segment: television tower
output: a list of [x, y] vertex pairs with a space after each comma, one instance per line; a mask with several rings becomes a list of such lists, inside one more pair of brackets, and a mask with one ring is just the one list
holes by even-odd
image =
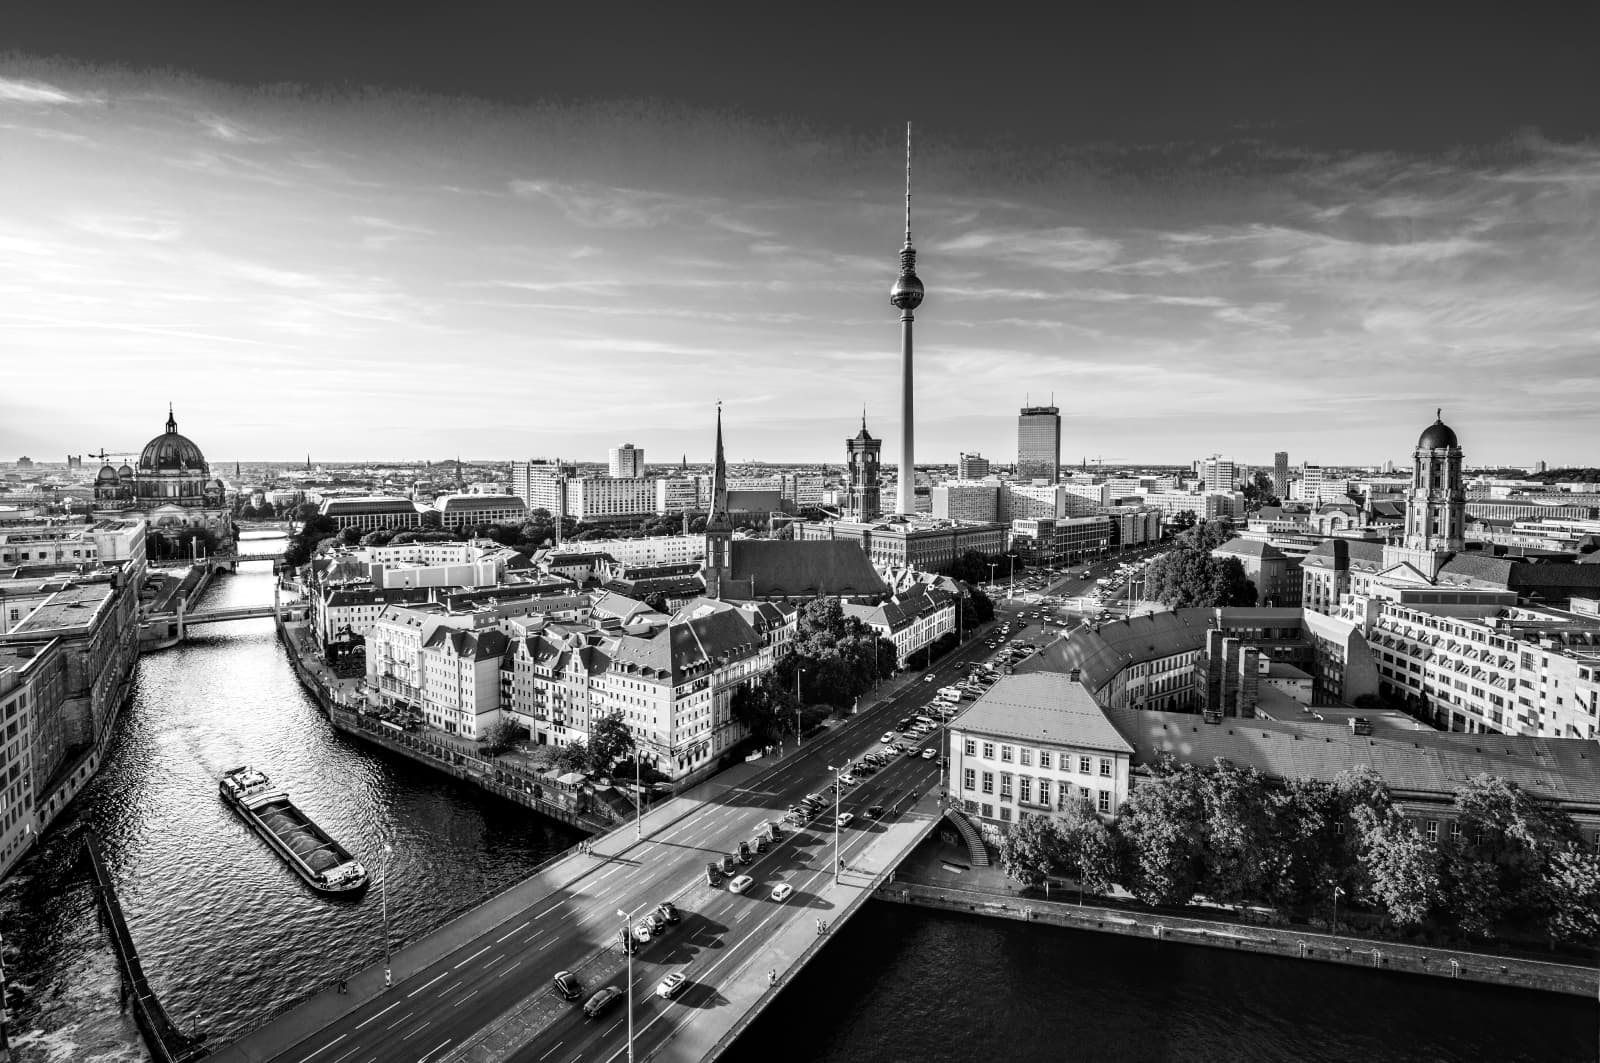
[[902, 414], [901, 455], [897, 510], [901, 515], [915, 514], [915, 481], [913, 397], [913, 312], [923, 300], [924, 288], [915, 271], [916, 254], [911, 237], [911, 201], [910, 180], [911, 158], [911, 123], [907, 122], [906, 150], [906, 219], [905, 242], [900, 254], [900, 274], [891, 291], [891, 304], [901, 310], [902, 354]]

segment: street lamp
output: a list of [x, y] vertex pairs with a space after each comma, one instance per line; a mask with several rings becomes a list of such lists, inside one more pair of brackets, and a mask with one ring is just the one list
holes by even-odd
[[384, 937], [385, 959], [385, 988], [389, 988], [392, 983], [391, 940], [387, 909], [387, 869], [388, 859], [392, 851], [391, 845], [385, 842], [383, 846], [380, 870], [380, 896]]
[[834, 832], [835, 849], [834, 876], [835, 885], [839, 885], [842, 860], [839, 816], [840, 812], [840, 800], [842, 785], [843, 766], [838, 768], [828, 765], [828, 770], [835, 772], [835, 809]]
[[1009, 585], [1007, 598], [1014, 599], [1014, 563], [1017, 555], [1013, 552], [1006, 555], [1009, 559], [1008, 570], [1008, 575]]
[[1337, 935], [1338, 929], [1337, 918], [1338, 902], [1339, 898], [1345, 892], [1341, 887], [1334, 883], [1330, 882], [1333, 887], [1332, 893], [1333, 909], [1332, 932]]
[[617, 914], [625, 919], [625, 933], [627, 937], [624, 948], [627, 959], [627, 985], [625, 991], [627, 1002], [628, 1039], [627, 1054], [628, 1063], [634, 1063], [634, 1045], [632, 956], [634, 947], [633, 934], [631, 927], [631, 915], [627, 912], [619, 909]]
[[636, 840], [642, 840], [642, 805], [643, 801], [640, 774], [640, 755], [638, 745], [636, 741], [634, 750], [635, 770], [636, 835]]
[[991, 572], [991, 577], [989, 583], [990, 589], [992, 590], [995, 577], [995, 572], [998, 562], [996, 561], [987, 562]]
[[803, 666], [796, 663], [796, 729], [797, 751], [804, 745], [801, 733], [801, 676], [803, 672]]

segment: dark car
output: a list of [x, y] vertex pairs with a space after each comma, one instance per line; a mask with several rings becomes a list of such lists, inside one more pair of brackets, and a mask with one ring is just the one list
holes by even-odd
[[639, 944], [635, 936], [629, 934], [628, 929], [624, 928], [618, 930], [618, 942], [625, 954], [631, 955], [637, 952]]
[[677, 924], [680, 920], [680, 914], [672, 902], [661, 902], [655, 911], [669, 924]]
[[721, 877], [721, 869], [718, 861], [707, 862], [706, 869], [706, 876], [708, 885], [715, 887], [720, 885]]
[[581, 984], [575, 976], [569, 971], [563, 970], [554, 976], [553, 985], [556, 992], [564, 999], [570, 1001], [578, 999], [581, 995]]
[[883, 817], [885, 810], [883, 806], [879, 805], [872, 805], [867, 810], [867, 814], [869, 818], [878, 819]]
[[585, 1018], [590, 1019], [598, 1017], [617, 999], [622, 995], [622, 990], [615, 986], [607, 986], [596, 993], [586, 1002], [583, 1009]]

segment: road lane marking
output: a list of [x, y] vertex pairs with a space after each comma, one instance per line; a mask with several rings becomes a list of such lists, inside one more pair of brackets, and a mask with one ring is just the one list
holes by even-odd
[[379, 1018], [397, 1006], [402, 1002], [398, 1000], [386, 1008], [358, 1024], [355, 1028], [360, 1029]]
[[425, 1029], [430, 1025], [430, 1021], [424, 1021], [421, 1026], [418, 1027], [407, 1034], [402, 1036], [401, 1041], [406, 1040]]
[[602, 880], [619, 870], [622, 870], [622, 865], [616, 865], [609, 870], [597, 877]]
[[485, 946], [456, 965], [453, 969], [459, 969], [488, 950], [491, 946]]
[[355, 1046], [339, 1057], [332, 1061], [332, 1063], [342, 1063], [352, 1055], [363, 1050], [362, 1046]]
[[508, 938], [519, 932], [528, 926], [532, 919], [529, 919], [495, 940], [497, 944], [503, 942]]
[[565, 1041], [561, 1041], [541, 1055], [538, 1059], [541, 1061], [564, 1045]]
[[408, 1012], [398, 1018], [385, 1029], [388, 1030], [392, 1030], [397, 1026], [411, 1018], [412, 1018], [412, 1014]]
[[448, 972], [442, 972], [433, 979], [407, 994], [407, 999], [413, 997], [445, 977], [446, 977]]
[[616, 1022], [613, 1025], [605, 1030], [603, 1036], [608, 1036], [618, 1028], [621, 1026], [624, 1020], [620, 1019]]
[[500, 954], [483, 964], [484, 970], [503, 960], [506, 958], [506, 954]]
[[523, 944], [529, 944], [539, 937], [543, 935], [544, 931], [539, 931], [523, 939]]
[[533, 917], [535, 919], [541, 918], [560, 907], [565, 902], [561, 901]]
[[427, 1063], [428, 1059], [452, 1043], [452, 1039], [447, 1038], [445, 1041], [420, 1057], [418, 1063]]
[[479, 991], [476, 987], [452, 1004], [452, 1008], [457, 1007]]
[[501, 972], [497, 977], [503, 977], [508, 974], [518, 966], [520, 966], [522, 960], [518, 959], [517, 961]]
[[542, 951], [546, 948], [555, 943], [557, 939], [553, 938], [551, 940], [546, 942], [538, 947], [537, 951]]
[[311, 1053], [302, 1060], [301, 1063], [311, 1059], [330, 1048], [344, 1039], [347, 1035], [341, 1034], [332, 1041]]
[[456, 990], [461, 988], [461, 983], [467, 980], [464, 978], [459, 978], [439, 991], [441, 997], [448, 995]]

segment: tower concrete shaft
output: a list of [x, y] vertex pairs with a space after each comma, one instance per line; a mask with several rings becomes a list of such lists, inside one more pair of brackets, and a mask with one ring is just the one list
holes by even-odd
[[891, 291], [891, 304], [901, 310], [902, 366], [901, 411], [902, 415], [901, 456], [897, 497], [897, 512], [906, 515], [914, 514], [915, 510], [914, 408], [913, 379], [913, 335], [914, 311], [924, 298], [924, 287], [916, 273], [916, 254], [911, 235], [911, 202], [910, 179], [911, 157], [911, 125], [908, 121], [906, 149], [906, 215], [905, 242], [900, 253], [900, 274]]

